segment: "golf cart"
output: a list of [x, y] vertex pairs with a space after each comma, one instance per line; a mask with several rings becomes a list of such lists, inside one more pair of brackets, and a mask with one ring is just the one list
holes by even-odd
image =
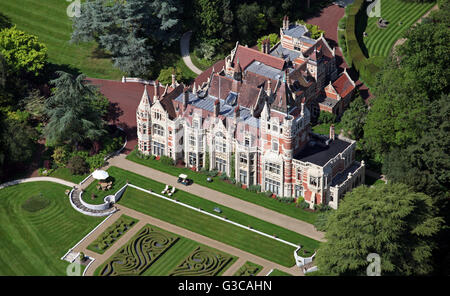
[[192, 180], [187, 178], [187, 175], [183, 174], [180, 174], [178, 178], [177, 182], [187, 186], [191, 184], [192, 184]]

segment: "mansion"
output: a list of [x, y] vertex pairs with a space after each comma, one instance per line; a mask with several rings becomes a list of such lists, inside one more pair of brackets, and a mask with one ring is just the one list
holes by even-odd
[[350, 102], [356, 85], [345, 71], [338, 76], [334, 47], [332, 50], [323, 36], [316, 40], [311, 38], [306, 26], [291, 23], [285, 16], [280, 33], [280, 42], [271, 48], [268, 39], [262, 43], [261, 51], [237, 44], [227, 57], [197, 77], [192, 86], [186, 87], [177, 83], [173, 74], [171, 85], [163, 87], [157, 80], [154, 84], [151, 97], [146, 86], [136, 113], [137, 125], [138, 148], [141, 153], [169, 157], [178, 162], [183, 161], [187, 167], [197, 170], [204, 168], [211, 170], [216, 169], [246, 186], [260, 185], [262, 191], [270, 191], [280, 197], [303, 197], [312, 209], [316, 204], [326, 204], [336, 209], [342, 196], [357, 185], [364, 183], [365, 168], [363, 163], [355, 162], [355, 141], [337, 135], [331, 125], [328, 137], [311, 132], [311, 119], [317, 116], [320, 110], [340, 115]]

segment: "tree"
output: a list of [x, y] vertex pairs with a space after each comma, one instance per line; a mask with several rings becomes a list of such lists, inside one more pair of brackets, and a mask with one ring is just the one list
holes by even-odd
[[177, 1], [172, 0], [147, 2], [149, 1], [141, 0], [115, 1], [113, 2], [97, 0], [82, 2], [80, 18], [74, 18], [71, 42], [83, 42], [95, 40], [101, 48], [111, 54], [114, 65], [123, 71], [132, 75], [144, 75], [148, 72], [148, 68], [155, 58], [154, 46], [168, 46], [174, 42], [179, 34], [179, 24], [178, 15], [181, 11]]
[[178, 81], [181, 79], [182, 75], [182, 74], [181, 70], [177, 67], [176, 69], [172, 67], [168, 67], [168, 68], [161, 70], [161, 71], [158, 77], [158, 81], [164, 85], [169, 84], [169, 86], [172, 82], [172, 74], [175, 74], [176, 76], [176, 80]]
[[44, 129], [44, 133], [48, 144], [52, 145], [67, 142], [75, 145], [78, 149], [78, 144], [86, 140], [94, 141], [98, 139], [106, 132], [104, 128], [105, 124], [99, 112], [92, 107], [92, 102], [98, 98], [96, 94], [96, 87], [85, 83], [85, 75], [80, 75], [76, 77], [70, 74], [60, 71], [58, 71], [59, 78], [51, 81], [55, 86], [54, 93], [47, 101], [45, 106], [46, 114], [49, 118], [49, 122]]
[[363, 136], [363, 131], [366, 118], [368, 111], [367, 107], [363, 99], [359, 96], [352, 101], [349, 107], [344, 113], [341, 119], [342, 128], [347, 136], [355, 140], [360, 140]]
[[260, 33], [264, 32], [267, 27], [267, 23], [265, 18], [265, 14], [261, 10], [260, 6], [256, 2], [251, 4], [244, 3], [239, 5], [236, 14], [237, 27], [239, 34], [240, 39], [243, 44], [251, 44], [255, 41], [254, 37], [260, 35]]
[[260, 37], [257, 41], [257, 45], [259, 50], [261, 50], [262, 42], [263, 41], [267, 39], [269, 39], [271, 49], [274, 45], [276, 45], [280, 40], [279, 35], [274, 33], [271, 33], [271, 34]]
[[317, 252], [316, 261], [319, 269], [323, 273], [329, 275], [365, 275], [369, 263], [366, 259], [369, 253], [377, 253], [381, 258], [381, 275], [423, 275], [432, 272], [431, 257], [435, 245], [433, 241], [434, 237], [442, 227], [443, 219], [436, 216], [436, 209], [430, 197], [422, 193], [413, 192], [409, 187], [403, 184], [388, 184], [388, 185], [369, 187], [361, 186], [346, 194], [338, 209], [328, 217], [326, 238], [327, 242], [323, 243]]
[[44, 44], [39, 42], [37, 37], [18, 30], [15, 26], [10, 28], [6, 28], [0, 31], [0, 53], [3, 57], [8, 69], [7, 75], [12, 75], [17, 76], [14, 74], [37, 76], [41, 75], [47, 62], [47, 48]]
[[67, 167], [73, 175], [80, 175], [88, 172], [89, 171], [89, 167], [87, 163], [82, 157], [78, 155], [73, 155], [68, 162]]
[[207, 38], [213, 38], [218, 36], [222, 32], [223, 24], [220, 15], [220, 4], [221, 0], [195, 0], [194, 6], [197, 7], [199, 22], [200, 20], [202, 35]]

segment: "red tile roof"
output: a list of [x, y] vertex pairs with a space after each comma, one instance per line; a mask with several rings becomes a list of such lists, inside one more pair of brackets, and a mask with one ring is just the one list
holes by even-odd
[[343, 98], [349, 94], [354, 88], [355, 90], [355, 85], [354, 83], [348, 75], [348, 74], [344, 72], [340, 76], [336, 81], [332, 83], [333, 86], [341, 97]]
[[269, 54], [265, 54], [257, 50], [239, 45], [236, 51], [233, 62], [234, 64], [239, 58], [239, 62], [242, 68], [244, 69], [251, 64], [255, 60], [280, 70], [284, 68], [285, 63], [284, 59], [273, 56]]

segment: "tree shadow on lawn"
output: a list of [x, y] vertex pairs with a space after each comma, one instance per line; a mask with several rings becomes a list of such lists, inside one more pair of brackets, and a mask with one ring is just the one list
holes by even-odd
[[77, 68], [67, 64], [56, 64], [49, 62], [46, 69], [47, 74], [47, 78], [50, 80], [58, 78], [57, 74], [55, 73], [58, 71], [62, 71], [70, 74], [76, 77], [77, 76], [83, 73]]

